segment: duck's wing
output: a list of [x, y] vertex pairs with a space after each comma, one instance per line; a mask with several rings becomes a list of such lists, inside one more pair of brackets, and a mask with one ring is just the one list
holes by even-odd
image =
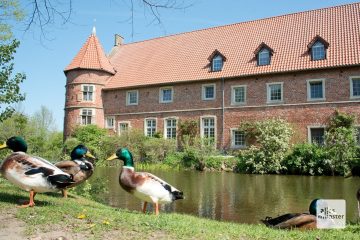
[[63, 171], [69, 174], [75, 175], [81, 170], [79, 165], [76, 162], [72, 161], [62, 161], [57, 163], [54, 165]]
[[282, 229], [303, 228], [314, 228], [316, 225], [316, 216], [309, 214], [293, 213], [289, 213], [291, 214], [285, 214], [275, 218], [267, 218], [261, 221], [265, 224], [270, 227], [278, 228]]
[[174, 191], [180, 192], [180, 191], [162, 179], [150, 173], [146, 172], [139, 172], [139, 174], [141, 174], [145, 177], [147, 181], [153, 181], [160, 184], [167, 190], [170, 192], [176, 192]]

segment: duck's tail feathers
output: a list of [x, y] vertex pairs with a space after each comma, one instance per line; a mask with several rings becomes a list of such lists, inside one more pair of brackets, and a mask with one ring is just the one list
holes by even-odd
[[50, 181], [52, 185], [54, 185], [58, 188], [63, 189], [61, 188], [66, 188], [66, 187], [75, 183], [73, 179], [70, 176], [62, 174], [56, 174], [58, 175], [54, 175], [48, 176], [48, 180]]

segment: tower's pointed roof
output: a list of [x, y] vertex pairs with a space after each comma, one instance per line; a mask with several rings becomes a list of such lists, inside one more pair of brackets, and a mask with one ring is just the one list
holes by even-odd
[[102, 47], [97, 37], [96, 38], [95, 27], [89, 37], [78, 53], [74, 58], [70, 64], [65, 68], [64, 72], [76, 69], [85, 69], [102, 70], [110, 73], [115, 75], [115, 70], [106, 56]]

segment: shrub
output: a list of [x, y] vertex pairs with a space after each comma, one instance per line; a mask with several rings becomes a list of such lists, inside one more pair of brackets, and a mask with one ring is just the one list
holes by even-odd
[[238, 171], [245, 171], [249, 173], [258, 173], [262, 174], [267, 173], [280, 173], [283, 168], [281, 164], [289, 149], [290, 145], [289, 143], [292, 132], [290, 125], [285, 120], [279, 119], [270, 119], [253, 123], [241, 123], [240, 129], [246, 132], [248, 136], [254, 137], [256, 145], [251, 146], [249, 149], [241, 151], [239, 157], [239, 162], [237, 168]]
[[142, 150], [141, 148], [142, 154], [141, 161], [147, 163], [162, 163], [165, 159], [168, 154], [173, 154], [176, 150], [176, 141], [172, 139], [154, 138], [147, 138], [147, 140], [143, 142]]
[[328, 154], [325, 148], [321, 146], [314, 144], [310, 144], [304, 143], [306, 144], [299, 144], [295, 145], [291, 153], [285, 159], [282, 164], [286, 168], [286, 172], [290, 174], [313, 175], [331, 175], [331, 169], [330, 162], [328, 159]]

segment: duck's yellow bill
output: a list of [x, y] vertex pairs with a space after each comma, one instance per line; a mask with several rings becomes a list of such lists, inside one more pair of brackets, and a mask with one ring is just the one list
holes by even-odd
[[0, 149], [3, 149], [8, 147], [6, 143], [4, 143], [0, 145]]
[[88, 152], [84, 155], [87, 157], [95, 159], [97, 158], [90, 153]]
[[110, 161], [118, 158], [116, 154], [114, 153], [113, 155], [106, 159], [106, 160]]

